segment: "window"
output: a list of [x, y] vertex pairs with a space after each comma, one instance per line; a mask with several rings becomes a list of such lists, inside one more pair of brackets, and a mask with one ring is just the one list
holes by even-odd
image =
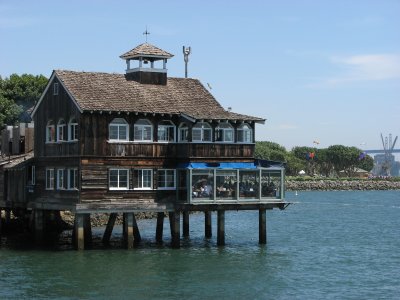
[[54, 83], [53, 86], [53, 95], [58, 95], [59, 93], [59, 84], [58, 83]]
[[54, 188], [54, 169], [46, 169], [46, 189], [49, 190], [53, 190]]
[[252, 137], [252, 131], [251, 127], [247, 124], [242, 124], [237, 130], [237, 141], [240, 143], [251, 143], [253, 142]]
[[160, 142], [175, 142], [175, 125], [170, 121], [163, 121], [158, 124], [157, 140]]
[[35, 185], [35, 166], [29, 166], [28, 169], [28, 185]]
[[76, 169], [68, 169], [67, 176], [67, 189], [72, 190], [73, 190], [77, 189], [78, 185], [77, 186], [78, 178], [78, 170]]
[[179, 134], [179, 141], [182, 142], [186, 142], [188, 141], [188, 137], [189, 129], [187, 124], [185, 123], [181, 123], [183, 124], [180, 124], [178, 132]]
[[152, 141], [152, 126], [151, 122], [145, 119], [140, 119], [135, 123], [134, 128], [134, 140], [137, 141]]
[[78, 124], [75, 118], [71, 118], [68, 124], [68, 140], [71, 141], [77, 141], [78, 139]]
[[216, 131], [216, 135], [215, 140], [221, 142], [233, 142], [234, 131], [232, 126], [228, 123], [221, 123], [217, 126]]
[[157, 175], [158, 173], [158, 189], [175, 189], [175, 170], [171, 169], [160, 169], [162, 170], [158, 170]]
[[46, 143], [53, 143], [55, 140], [55, 126], [53, 122], [49, 120], [46, 126]]
[[140, 169], [134, 171], [135, 178], [134, 187], [136, 189], [152, 189], [152, 170], [150, 169]]
[[62, 119], [60, 119], [57, 125], [57, 142], [62, 142], [64, 139], [65, 133], [65, 129], [66, 125], [64, 120]]
[[57, 169], [57, 189], [60, 190], [65, 189], [64, 182], [64, 169]]
[[114, 141], [128, 141], [129, 139], [129, 127], [127, 122], [122, 118], [116, 118], [110, 123], [109, 128], [109, 140]]
[[109, 174], [109, 189], [112, 190], [128, 190], [129, 188], [129, 170], [127, 169], [110, 169]]
[[212, 140], [212, 129], [210, 125], [208, 123], [204, 122], [200, 122], [195, 125], [192, 130], [192, 141], [195, 142], [211, 142]]
[[214, 173], [212, 169], [208, 170], [196, 169], [192, 171], [192, 198], [193, 198], [213, 199], [214, 197]]

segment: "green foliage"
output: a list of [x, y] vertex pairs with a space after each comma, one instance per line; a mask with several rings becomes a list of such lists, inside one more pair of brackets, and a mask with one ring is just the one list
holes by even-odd
[[6, 99], [3, 95], [0, 94], [0, 129], [7, 124], [12, 125], [18, 120], [18, 117], [22, 110], [22, 109], [11, 100]]
[[2, 80], [1, 88], [3, 96], [8, 99], [12, 100], [16, 103], [25, 107], [29, 107], [33, 106], [37, 102], [45, 88], [47, 83], [47, 79], [44, 75], [39, 75], [35, 76], [30, 74], [23, 74], [20, 76], [16, 74], [12, 74], [9, 78], [6, 78]]
[[47, 78], [42, 75], [35, 76], [30, 74], [24, 74], [20, 76], [16, 74], [12, 74], [9, 78], [2, 79], [0, 76], [1, 115], [0, 120], [0, 126], [4, 126], [4, 124], [13, 124], [18, 119], [15, 115], [20, 118], [23, 116], [20, 114], [34, 106], [39, 99], [47, 84]]
[[365, 170], [369, 172], [373, 169], [374, 163], [374, 161], [372, 157], [368, 155], [367, 154], [364, 158], [359, 161], [358, 166], [360, 168]]
[[[261, 159], [277, 161], [281, 161], [286, 163], [286, 172], [287, 176], [297, 176], [300, 170], [304, 170], [308, 176], [302, 176], [294, 180], [306, 180], [310, 178], [317, 180], [321, 178], [325, 180], [330, 177], [338, 178], [339, 172], [344, 171], [347, 176], [345, 180], [352, 176], [356, 168], [360, 168], [370, 172], [373, 167], [373, 159], [369, 156], [365, 156], [362, 160], [358, 159], [363, 151], [355, 147], [349, 147], [341, 145], [334, 145], [324, 149], [319, 149], [312, 147], [295, 147], [289, 152], [283, 147], [276, 143], [270, 142], [256, 142], [255, 157]], [[310, 158], [309, 153], [314, 153], [314, 157]], [[315, 175], [320, 177], [315, 177]]]

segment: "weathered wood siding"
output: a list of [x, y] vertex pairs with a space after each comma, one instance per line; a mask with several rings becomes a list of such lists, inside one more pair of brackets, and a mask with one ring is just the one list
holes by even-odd
[[[52, 156], [64, 156], [79, 155], [79, 142], [67, 142], [68, 130], [68, 122], [73, 116], [79, 124], [80, 120], [80, 113], [78, 108], [70, 98], [67, 92], [63, 88], [59, 82], [59, 90], [58, 95], [53, 95], [53, 84], [58, 81], [55, 77], [49, 88], [43, 99], [34, 116], [35, 128], [35, 136], [34, 147], [35, 157]], [[60, 119], [63, 119], [66, 123], [64, 142], [46, 143], [46, 128], [48, 121], [52, 120], [57, 130], [57, 124]], [[78, 127], [78, 137], [80, 133], [79, 126]]]
[[[48, 158], [36, 159], [35, 166], [36, 180], [34, 188], [34, 192], [31, 196], [32, 202], [43, 203], [52, 204], [52, 205], [56, 204], [61, 207], [63, 206], [68, 207], [79, 202], [79, 190], [71, 190], [63, 189], [61, 190], [57, 189], [57, 179], [56, 181], [57, 173], [57, 169], [62, 169], [66, 170], [69, 168], [77, 168], [79, 173], [79, 166], [80, 160], [77, 158], [65, 158], [61, 159], [57, 158]], [[46, 190], [46, 168], [50, 168], [55, 170], [54, 190]], [[65, 171], [64, 175], [65, 185], [67, 181], [67, 175]], [[79, 189], [80, 182], [79, 175], [78, 178], [78, 187]]]
[[[107, 160], [95, 159], [83, 159], [81, 165], [81, 191], [80, 193], [81, 203], [89, 203], [113, 204], [138, 205], [144, 208], [157, 206], [158, 204], [173, 203], [176, 198], [175, 190], [157, 190], [157, 173], [153, 171], [153, 190], [133, 190], [134, 169], [143, 168], [157, 170], [165, 167], [165, 162], [162, 160], [136, 160], [116, 158]], [[129, 169], [129, 190], [109, 190], [109, 168], [125, 168]]]
[[[149, 159], [163, 157], [167, 158], [190, 159], [216, 159], [220, 160], [239, 159], [252, 159], [254, 155], [255, 144], [224, 143], [169, 143], [147, 142], [134, 142], [134, 124], [139, 119], [148, 119], [153, 125], [153, 140], [157, 141], [157, 124], [163, 120], [170, 120], [178, 127], [180, 119], [176, 118], [172, 118], [156, 116], [128, 114], [124, 113], [118, 114], [109, 114], [107, 111], [102, 113], [83, 114], [80, 125], [81, 131], [81, 147], [80, 154], [83, 156], [94, 156], [99, 157], [114, 156], [123, 156], [149, 158]], [[114, 118], [124, 118], [129, 125], [129, 138], [130, 142], [108, 142], [109, 130], [109, 125]], [[212, 124], [214, 129], [218, 124]]]

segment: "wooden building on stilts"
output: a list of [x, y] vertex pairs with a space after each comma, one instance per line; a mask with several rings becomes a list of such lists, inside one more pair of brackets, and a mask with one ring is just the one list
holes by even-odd
[[259, 210], [259, 243], [266, 243], [266, 211], [275, 208], [284, 209], [287, 204], [284, 200], [284, 168], [282, 164], [254, 159], [255, 143], [255, 123], [264, 123], [265, 119], [232, 112], [224, 109], [198, 80], [189, 78], [171, 78], [167, 76], [167, 62], [173, 55], [146, 42], [120, 56], [126, 63], [126, 73], [122, 74], [57, 70], [53, 71], [46, 88], [32, 113], [35, 126], [34, 157], [23, 165], [30, 173], [29, 193], [25, 202], [26, 208], [33, 211], [36, 235], [39, 240], [43, 235], [44, 217], [48, 211], [70, 211], [75, 213], [74, 240], [77, 249], [83, 249], [91, 239], [90, 217], [92, 213], [109, 213], [109, 220], [102, 239], [105, 244], [109, 241], [117, 215], [123, 214], [123, 234], [126, 247], [131, 248], [142, 238], [134, 214], [140, 212], [157, 212], [155, 237], [158, 242], [162, 241], [165, 215], [169, 215], [172, 247], [180, 247], [181, 223], [183, 236], [189, 236], [189, 212], [204, 212], [206, 237], [211, 237], [211, 212], [217, 212], [217, 245], [225, 244], [225, 210]]

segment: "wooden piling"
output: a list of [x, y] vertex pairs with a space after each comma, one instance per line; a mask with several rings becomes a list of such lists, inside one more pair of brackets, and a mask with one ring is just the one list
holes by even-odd
[[259, 209], [259, 244], [266, 244], [267, 242], [267, 236], [266, 217], [266, 209]]
[[164, 218], [165, 216], [164, 212], [158, 212], [157, 215], [157, 219], [156, 236], [156, 242], [158, 243], [162, 243], [163, 233]]
[[217, 227], [218, 225], [217, 232], [217, 244], [218, 246], [222, 246], [225, 245], [225, 210], [218, 210], [218, 218], [217, 223], [218, 221]]
[[[2, 234], [2, 210], [0, 207], [0, 238]], [[1, 238], [0, 241], [1, 243]]]
[[183, 230], [182, 236], [185, 237], [189, 237], [189, 220], [190, 222], [189, 216], [189, 212], [187, 211], [185, 211], [181, 214], [183, 214], [183, 221], [182, 225], [183, 229], [182, 232]]
[[105, 231], [103, 235], [102, 241], [104, 245], [109, 245], [110, 240], [115, 223], [117, 217], [117, 213], [111, 213], [109, 216], [109, 217]]
[[132, 224], [134, 240], [135, 244], [139, 243], [141, 241], [141, 237], [140, 233], [136, 220], [134, 213], [132, 213]]
[[212, 218], [211, 211], [206, 211], [204, 212], [205, 216], [205, 237], [207, 238], [211, 238], [212, 236]]
[[91, 226], [90, 213], [86, 213], [88, 214], [84, 214], [84, 238], [85, 248], [91, 248], [92, 246], [92, 233]]
[[75, 213], [74, 228], [74, 242], [76, 250], [84, 250], [85, 246], [84, 225], [84, 214]]
[[128, 249], [132, 249], [134, 246], [133, 226], [133, 213], [123, 213], [123, 225], [124, 231], [123, 229], [124, 237], [124, 243], [126, 248]]
[[43, 210], [37, 209], [34, 212], [34, 218], [35, 242], [38, 244], [42, 244], [44, 240], [44, 214]]
[[172, 212], [170, 212], [170, 220], [172, 221], [171, 232], [171, 239], [172, 243], [171, 244], [172, 248], [180, 248], [180, 213], [176, 211]]

